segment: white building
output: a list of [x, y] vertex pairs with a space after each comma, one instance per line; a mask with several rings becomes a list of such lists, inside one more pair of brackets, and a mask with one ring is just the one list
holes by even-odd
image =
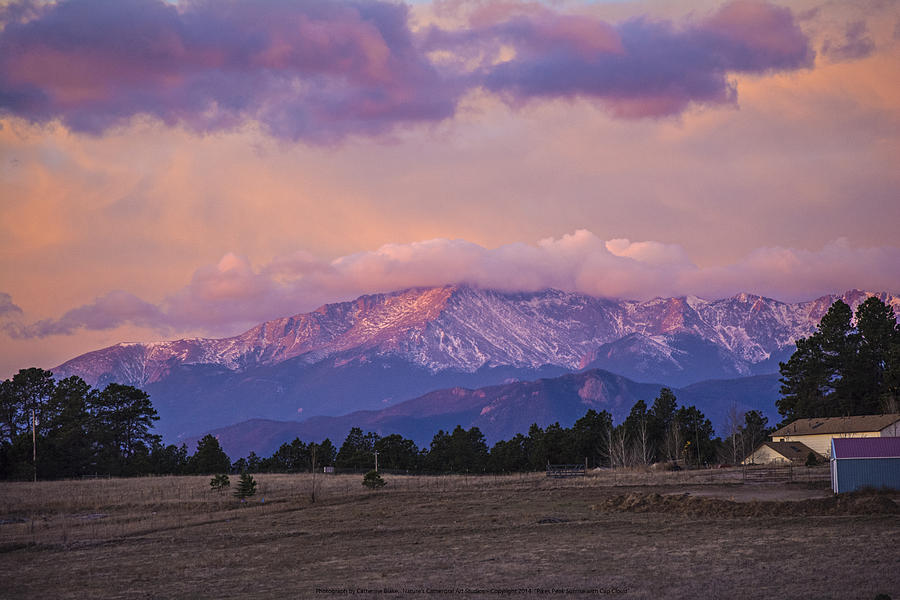
[[823, 460], [823, 456], [815, 452], [810, 448], [804, 444], [799, 442], [763, 442], [757, 449], [743, 460], [742, 464], [746, 465], [757, 464], [805, 464], [811, 450], [816, 456], [817, 460]]
[[891, 414], [803, 419], [796, 420], [774, 432], [771, 437], [773, 442], [799, 442], [820, 455], [830, 458], [832, 450], [831, 439], [838, 438], [865, 437], [900, 437], [900, 414]]

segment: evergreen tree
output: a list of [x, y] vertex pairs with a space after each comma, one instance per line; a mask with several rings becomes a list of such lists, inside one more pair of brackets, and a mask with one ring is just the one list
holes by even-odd
[[649, 435], [654, 444], [656, 460], [672, 460], [678, 457], [674, 446], [674, 435], [673, 426], [677, 405], [677, 398], [670, 388], [663, 387], [660, 391], [649, 411]]
[[854, 383], [860, 391], [860, 406], [856, 408], [857, 412], [873, 414], [892, 408], [890, 398], [897, 399], [896, 391], [890, 388], [900, 371], [900, 366], [897, 362], [900, 345], [900, 330], [892, 308], [873, 295], [858, 306], [856, 314], [856, 327], [859, 337], [857, 349], [857, 359], [854, 364]]
[[488, 449], [482, 433], [477, 427], [473, 427], [466, 431], [458, 424], [450, 435], [441, 429], [434, 437], [425, 460], [426, 465], [429, 470], [461, 473], [466, 472], [482, 472], [488, 468]]
[[137, 455], [148, 455], [151, 448], [160, 441], [160, 436], [151, 433], [153, 422], [159, 418], [147, 393], [134, 387], [113, 383], [106, 386], [94, 399], [91, 406], [92, 425], [93, 431], [91, 435], [97, 444], [97, 467], [103, 472], [116, 475], [135, 474], [139, 470], [132, 468], [131, 464]]
[[178, 446], [171, 444], [164, 446], [160, 443], [156, 443], [150, 453], [151, 471], [156, 474], [185, 474], [188, 470], [189, 458], [187, 448], [185, 444]]
[[241, 499], [253, 496], [257, 490], [257, 483], [249, 473], [244, 473], [240, 475], [239, 482], [235, 489], [234, 496]]
[[215, 491], [221, 492], [230, 486], [230, 480], [227, 474], [218, 474], [213, 477], [210, 482], [210, 487]]
[[884, 374], [884, 384], [880, 393], [881, 411], [887, 413], [900, 413], [900, 339], [898, 342], [893, 344], [888, 353], [887, 363]]
[[528, 438], [518, 432], [513, 438], [508, 441], [499, 440], [490, 451], [489, 468], [492, 472], [498, 473], [517, 472], [529, 471], [528, 448]]
[[[9, 432], [11, 448], [14, 461], [18, 463], [19, 476], [22, 476], [27, 468], [32, 478], [38, 478], [38, 438], [44, 438], [52, 412], [50, 402], [56, 386], [51, 372], [36, 368], [22, 369], [15, 375], [4, 391], [9, 398], [3, 402], [6, 426]], [[26, 460], [30, 465], [25, 466]]]
[[701, 466], [715, 460], [717, 452], [716, 444], [713, 440], [714, 430], [710, 421], [694, 406], [680, 407], [676, 412], [674, 419], [674, 426], [678, 428], [679, 437], [682, 441], [681, 456], [686, 463]]
[[348, 469], [364, 469], [374, 466], [374, 444], [378, 437], [375, 433], [369, 433], [364, 435], [361, 429], [357, 427], [353, 427], [348, 434], [336, 457], [335, 463], [337, 467]]
[[0, 443], [9, 443], [19, 435], [19, 405], [14, 388], [14, 384], [10, 379], [0, 381]]
[[0, 478], [29, 478], [35, 476], [35, 466], [41, 478], [77, 477], [89, 473], [121, 475], [171, 471], [160, 463], [160, 437], [151, 433], [153, 421], [158, 418], [147, 393], [132, 387], [112, 383], [99, 393], [76, 376], [56, 382], [49, 371], [31, 368], [22, 370], [11, 379], [0, 382]]
[[548, 426], [543, 433], [543, 444], [547, 462], [554, 464], [565, 464], [582, 463], [584, 458], [577, 455], [575, 451], [575, 441], [573, 433], [571, 429], [564, 428], [557, 422]]
[[776, 406], [787, 422], [803, 417], [814, 416], [832, 416], [833, 411], [829, 410], [826, 398], [829, 393], [829, 377], [821, 348], [816, 337], [801, 338], [796, 341], [796, 350], [786, 363], [780, 363], [781, 398], [776, 401]]
[[745, 444], [745, 455], [753, 451], [762, 443], [766, 441], [773, 428], [768, 428], [768, 418], [758, 411], [752, 410], [745, 413], [744, 418], [745, 422], [742, 431], [743, 437]]
[[196, 452], [190, 457], [189, 462], [188, 469], [191, 473], [200, 474], [212, 474], [230, 471], [231, 461], [220, 445], [219, 441], [212, 434], [207, 434], [198, 443]]
[[317, 446], [317, 461], [319, 466], [333, 466], [335, 463], [337, 451], [330, 439], [326, 438]]
[[39, 471], [43, 477], [53, 478], [76, 477], [86, 474], [94, 467], [94, 451], [91, 433], [91, 418], [88, 408], [97, 394], [81, 378], [73, 376], [59, 381], [56, 385], [49, 403], [50, 408], [45, 414], [45, 421], [43, 429], [42, 451], [39, 457]]
[[371, 489], [378, 489], [385, 486], [386, 483], [379, 473], [374, 470], [372, 470], [365, 473], [362, 483], [362, 485]]
[[780, 364], [782, 397], [776, 403], [785, 423], [797, 418], [824, 417], [878, 413], [884, 410], [896, 410], [900, 379], [900, 335], [893, 310], [876, 297], [870, 297], [857, 308], [854, 325], [849, 305], [839, 300], [832, 305], [822, 319], [813, 335], [797, 340], [797, 349], [787, 362]]
[[14, 402], [13, 418], [10, 423], [13, 436], [31, 431], [33, 421], [36, 432], [42, 436], [50, 419], [48, 418], [52, 412], [51, 401], [56, 385], [51, 372], [36, 368], [21, 369], [11, 380], [11, 389]]
[[572, 429], [576, 454], [579, 458], [579, 462], [586, 457], [590, 465], [597, 466], [608, 463], [608, 451], [606, 443], [606, 433], [612, 426], [612, 416], [605, 410], [598, 412], [593, 409], [589, 409], [586, 414], [575, 422]]
[[235, 473], [256, 473], [262, 470], [261, 466], [263, 461], [252, 451], [246, 458], [241, 458], [234, 462], [231, 469]]
[[310, 459], [309, 446], [303, 442], [299, 438], [295, 438], [291, 443], [284, 443], [275, 451], [271, 457], [264, 459], [260, 461], [259, 470], [267, 472], [278, 472], [285, 473], [306, 471], [309, 469]]
[[425, 466], [428, 471], [441, 472], [449, 470], [450, 459], [450, 449], [449, 434], [443, 430], [441, 428], [433, 437], [428, 451], [424, 460]]
[[374, 450], [378, 452], [379, 469], [415, 470], [418, 466], [419, 450], [412, 440], [404, 438], [398, 434], [392, 434], [377, 440], [374, 445]]
[[544, 430], [535, 423], [529, 427], [528, 438], [528, 457], [530, 470], [538, 471], [546, 469], [549, 460], [546, 446], [544, 440]]

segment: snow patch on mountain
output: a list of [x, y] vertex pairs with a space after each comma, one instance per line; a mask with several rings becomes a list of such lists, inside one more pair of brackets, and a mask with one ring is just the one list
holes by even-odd
[[584, 367], [604, 352], [652, 371], [663, 365], [672, 372], [688, 368], [695, 347], [712, 354], [734, 374], [749, 374], [751, 367], [792, 346], [797, 338], [809, 335], [832, 303], [839, 298], [854, 307], [874, 294], [900, 312], [900, 297], [852, 290], [840, 296], [826, 296], [807, 302], [791, 304], [747, 293], [712, 301], [695, 297], [659, 298], [643, 302], [606, 299], [555, 290], [515, 293], [461, 286], [445, 286], [362, 296], [354, 301], [325, 305], [315, 311], [267, 321], [237, 336], [221, 339], [198, 338], [149, 343], [125, 343], [79, 356], [53, 369], [57, 376], [79, 375], [93, 386], [113, 381], [139, 386], [158, 381], [179, 365], [216, 365], [235, 372], [262, 365], [276, 365], [293, 358], [311, 365], [332, 357], [343, 362], [390, 356], [435, 372], [450, 370], [473, 372], [486, 367], [536, 368], [548, 365], [574, 370]]

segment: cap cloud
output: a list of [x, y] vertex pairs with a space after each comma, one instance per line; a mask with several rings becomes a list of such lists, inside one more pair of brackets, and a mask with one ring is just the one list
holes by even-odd
[[514, 243], [490, 249], [464, 240], [436, 239], [406, 244], [387, 244], [375, 250], [323, 261], [303, 252], [277, 258], [257, 269], [245, 258], [229, 253], [216, 264], [198, 268], [189, 284], [156, 306], [123, 291], [110, 292], [89, 304], [66, 312], [62, 317], [6, 329], [12, 337], [27, 338], [74, 334], [81, 329], [104, 330], [127, 324], [153, 328], [166, 333], [198, 328], [210, 335], [235, 334], [264, 320], [310, 310], [324, 303], [350, 299], [363, 294], [410, 288], [457, 284], [511, 291], [534, 291], [551, 288], [597, 296], [633, 299], [693, 295], [713, 299], [747, 291], [787, 301], [806, 300], [856, 287], [866, 287], [873, 291], [897, 292], [896, 283], [900, 277], [900, 248], [859, 248], [839, 239], [816, 251], [774, 247], [758, 249], [733, 265], [698, 268], [679, 245], [651, 241], [633, 242], [627, 239], [603, 240], [585, 229], [556, 238], [546, 238], [534, 244]]

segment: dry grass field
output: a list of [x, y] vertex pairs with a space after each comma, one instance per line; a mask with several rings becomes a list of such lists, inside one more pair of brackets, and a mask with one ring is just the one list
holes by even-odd
[[334, 598], [543, 597], [698, 598], [875, 598], [879, 592], [900, 599], [899, 496], [876, 493], [834, 498], [820, 476], [794, 483], [741, 483], [740, 471], [729, 472], [631, 473], [595, 473], [586, 478], [551, 480], [542, 475], [417, 477], [386, 475], [387, 487], [373, 492], [361, 486], [362, 475], [316, 476], [317, 502], [311, 503], [312, 475], [258, 475], [259, 493], [243, 504], [229, 494], [210, 491], [207, 477], [170, 477], [0, 484], [0, 598]]

